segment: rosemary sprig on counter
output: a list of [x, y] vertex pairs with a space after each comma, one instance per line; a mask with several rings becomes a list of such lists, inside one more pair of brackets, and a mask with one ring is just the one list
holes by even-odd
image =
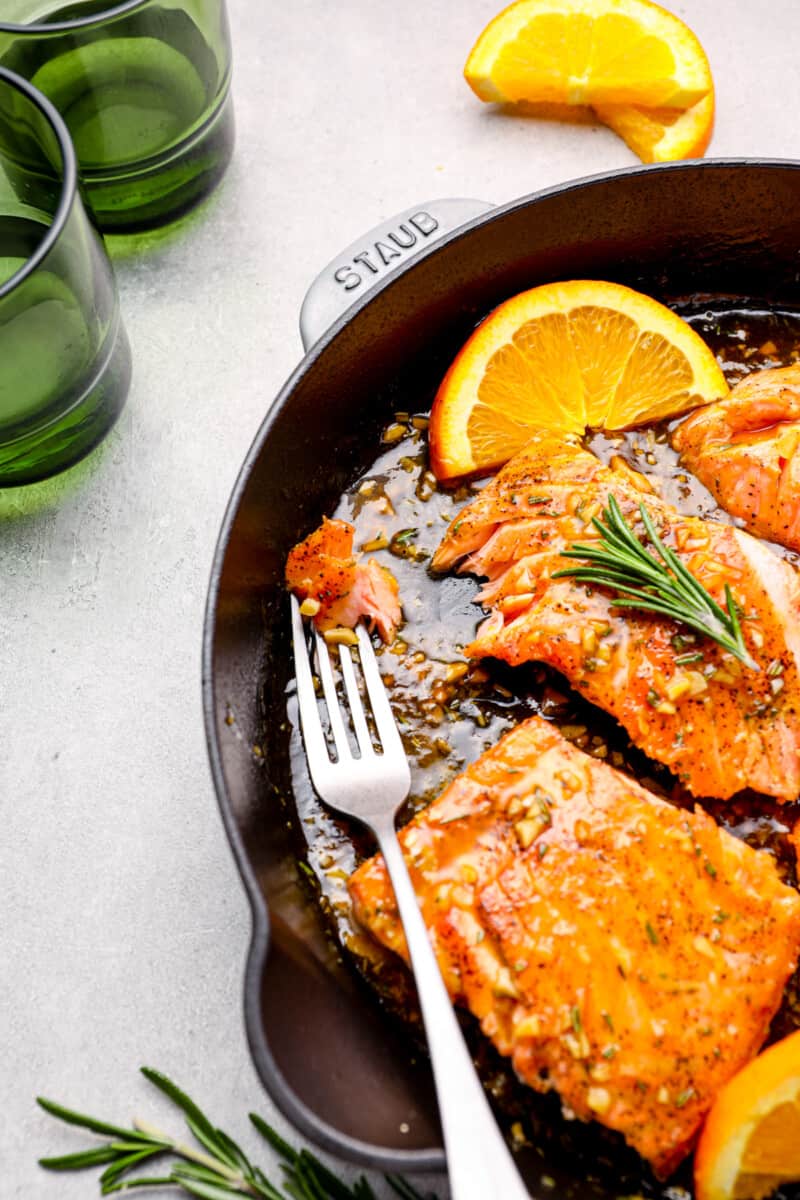
[[725, 585], [726, 608], [722, 608], [660, 537], [644, 504], [639, 506], [648, 541], [657, 551], [661, 562], [642, 543], [627, 522], [614, 495], [609, 495], [607, 508], [603, 509], [602, 520], [594, 516], [592, 523], [600, 534], [599, 544], [574, 544], [561, 553], [563, 557], [584, 560], [592, 565], [570, 568], [554, 573], [553, 578], [569, 576], [579, 582], [599, 585], [613, 589], [624, 597], [612, 601], [613, 606], [643, 609], [667, 616], [712, 639], [752, 670], [759, 669], [745, 647], [737, 606], [729, 585]]
[[[39, 1159], [40, 1165], [54, 1171], [70, 1171], [105, 1166], [99, 1180], [101, 1196], [136, 1189], [172, 1187], [201, 1200], [242, 1200], [242, 1196], [263, 1200], [378, 1200], [366, 1178], [359, 1178], [352, 1188], [344, 1184], [308, 1150], [297, 1151], [257, 1114], [250, 1113], [250, 1122], [280, 1156], [283, 1179], [279, 1185], [269, 1179], [259, 1167], [252, 1164], [238, 1144], [222, 1130], [214, 1126], [198, 1105], [163, 1073], [143, 1066], [141, 1072], [183, 1112], [188, 1128], [198, 1145], [191, 1145], [137, 1119], [129, 1129], [70, 1110], [40, 1096], [36, 1101], [46, 1112], [67, 1123], [87, 1129], [105, 1139], [101, 1144], [73, 1154]], [[404, 1179], [386, 1176], [387, 1183], [402, 1200], [436, 1200], [423, 1195]], [[146, 1175], [139, 1173], [140, 1169], [166, 1157], [170, 1159], [160, 1174]]]

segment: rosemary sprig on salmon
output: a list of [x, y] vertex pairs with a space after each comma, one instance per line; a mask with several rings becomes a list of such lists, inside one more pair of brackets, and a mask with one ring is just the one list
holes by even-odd
[[660, 537], [645, 505], [640, 502], [639, 513], [648, 540], [660, 557], [660, 563], [639, 539], [625, 518], [614, 495], [609, 495], [607, 507], [603, 509], [602, 518], [592, 517], [592, 524], [601, 535], [597, 545], [573, 544], [561, 552], [561, 557], [582, 560], [594, 565], [567, 569], [553, 573], [552, 578], [570, 577], [578, 582], [603, 586], [621, 593], [626, 599], [617, 598], [611, 602], [614, 608], [636, 608], [664, 615], [715, 641], [750, 669], [760, 670], [744, 643], [737, 605], [729, 584], [724, 584], [725, 608], [721, 607]]
[[[542, 433], [500, 471], [454, 519], [431, 562], [436, 571], [460, 570], [485, 579], [476, 599], [489, 613], [464, 651], [468, 658], [493, 657], [514, 666], [535, 660], [555, 668], [581, 696], [613, 715], [648, 757], [667, 765], [693, 795], [725, 799], [746, 787], [791, 802], [800, 791], [800, 573], [761, 542], [735, 527], [683, 514], [653, 493], [651, 485], [617, 455], [608, 466], [573, 440]], [[558, 576], [565, 566], [563, 554], [577, 544], [602, 551], [601, 531], [593, 521], [609, 509], [612, 496], [629, 526], [640, 534], [642, 501], [661, 541], [724, 613], [728, 605], [727, 584], [735, 600], [730, 602], [746, 652], [762, 669], [752, 671], [729, 648], [692, 630], [677, 614], [656, 611], [653, 597], [634, 608], [613, 603], [628, 598], [596, 583]], [[657, 569], [656, 550], [642, 545]], [[587, 560], [581, 569], [590, 570], [598, 565]]]

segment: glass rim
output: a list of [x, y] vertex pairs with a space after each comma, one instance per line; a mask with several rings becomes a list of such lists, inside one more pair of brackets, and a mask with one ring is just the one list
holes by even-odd
[[38, 246], [22, 266], [6, 281], [0, 285], [0, 301], [37, 269], [58, 241], [70, 215], [77, 192], [77, 161], [72, 141], [65, 123], [53, 104], [42, 93], [26, 80], [0, 65], [0, 86], [7, 84], [20, 92], [36, 106], [54, 130], [62, 154], [63, 172], [59, 202], [50, 225]]
[[122, 0], [100, 13], [58, 22], [46, 23], [39, 19], [34, 22], [24, 24], [7, 22], [0, 20], [0, 32], [21, 35], [40, 36], [67, 32], [100, 24], [107, 19], [119, 17], [149, 4], [151, 0]]

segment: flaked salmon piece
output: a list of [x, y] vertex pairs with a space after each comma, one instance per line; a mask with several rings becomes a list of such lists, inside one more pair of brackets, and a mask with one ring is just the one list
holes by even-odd
[[[800, 895], [781, 882], [772, 858], [729, 835], [701, 810], [686, 812], [658, 798], [627, 777], [569, 744], [554, 726], [535, 716], [515, 728], [464, 772], [399, 834], [405, 857], [451, 997], [469, 1009], [524, 1082], [539, 1091], [556, 1090], [567, 1107], [583, 1120], [593, 1119], [617, 1131], [666, 1178], [689, 1150], [718, 1090], [761, 1048], [800, 950]], [[380, 942], [407, 958], [405, 940], [383, 861], [378, 855], [358, 868], [348, 883], [357, 918]]]
[[[795, 800], [800, 792], [800, 575], [757, 539], [734, 527], [687, 516], [637, 486], [632, 468], [607, 466], [577, 444], [542, 435], [511, 461], [451, 524], [432, 562], [439, 571], [455, 567], [488, 579], [477, 600], [493, 610], [465, 651], [471, 657], [493, 656], [516, 666], [532, 659], [552, 665], [589, 700], [613, 715], [648, 756], [667, 765], [696, 796], [726, 798], [747, 787], [784, 800]], [[724, 585], [728, 582], [742, 611], [745, 643], [760, 670], [749, 669], [714, 642], [661, 615], [611, 606], [616, 593], [552, 575], [570, 565], [560, 553], [575, 542], [587, 544], [600, 537], [590, 520], [600, 514], [613, 494], [631, 526], [642, 533], [639, 505], [644, 502], [663, 538], [720, 604], [725, 604]]]
[[363, 562], [353, 552], [354, 526], [342, 520], [325, 518], [321, 526], [290, 551], [286, 566], [286, 584], [302, 601], [311, 600], [320, 606], [313, 617], [317, 628], [324, 631], [337, 627], [353, 628], [363, 616], [376, 626], [385, 642], [392, 642], [402, 618], [397, 581], [389, 570], [373, 559]]
[[727, 512], [743, 520], [748, 531], [800, 551], [800, 364], [784, 368], [755, 371], [734, 387], [727, 398], [696, 411], [673, 431], [670, 441], [689, 470], [698, 477]]

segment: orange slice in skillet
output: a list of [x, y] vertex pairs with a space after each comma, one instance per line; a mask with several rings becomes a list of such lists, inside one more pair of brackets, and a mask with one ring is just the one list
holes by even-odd
[[542, 101], [565, 104], [618, 105], [622, 104], [685, 109], [699, 102], [711, 90], [711, 76], [707, 59], [698, 39], [680, 19], [649, 0], [518, 0], [498, 15], [482, 32], [467, 61], [464, 76], [481, 100], [499, 102]]
[[800, 1181], [800, 1033], [796, 1033], [766, 1050], [741, 1071], [719, 1094], [705, 1124], [695, 1157], [695, 1183], [697, 1200], [761, 1200], [783, 1185]]
[[727, 394], [729, 389], [713, 353], [694, 330], [676, 314], [650, 297], [614, 283], [578, 280], [544, 285], [519, 294], [501, 305], [476, 329], [453, 363], [439, 389], [432, 409], [429, 438], [432, 469], [441, 481], [496, 470], [522, 448], [537, 429], [582, 435], [587, 427], [617, 429], [663, 420]]

